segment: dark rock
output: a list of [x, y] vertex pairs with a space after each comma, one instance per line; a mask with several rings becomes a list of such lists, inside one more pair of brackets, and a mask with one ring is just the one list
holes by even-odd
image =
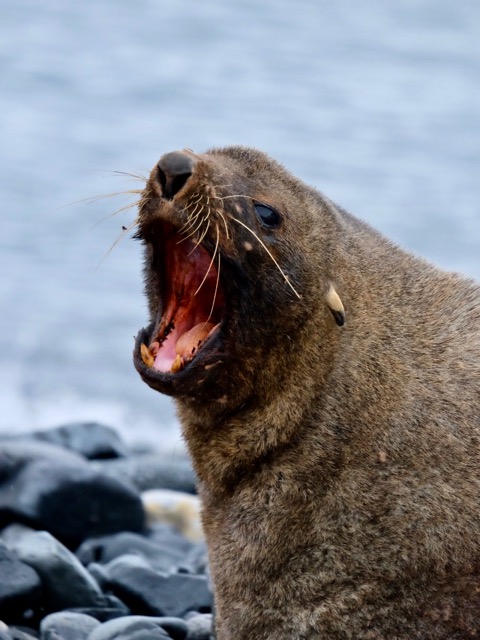
[[123, 611], [116, 608], [103, 607], [103, 608], [87, 608], [77, 608], [69, 610], [74, 613], [83, 614], [89, 617], [96, 619], [99, 623], [103, 623], [112, 620], [125, 617], [130, 615], [130, 611], [126, 606]]
[[84, 458], [78, 454], [66, 450], [60, 447], [47, 443], [38, 442], [28, 439], [19, 441], [15, 439], [0, 437], [0, 484], [10, 479], [31, 462], [41, 459], [50, 461], [53, 463], [60, 462], [73, 465], [77, 464], [82, 466], [87, 464]]
[[23, 533], [15, 543], [11, 543], [11, 548], [17, 555], [21, 561], [35, 569], [41, 578], [44, 593], [46, 611], [56, 611], [70, 607], [105, 606], [105, 599], [97, 583], [74, 555], [50, 534], [46, 532], [29, 532]]
[[87, 567], [88, 571], [103, 591], [108, 590], [109, 578], [106, 570], [104, 566], [97, 563], [90, 563]]
[[41, 581], [39, 576], [36, 571], [26, 564], [21, 561], [7, 548], [3, 542], [0, 542], [0, 618], [5, 621], [19, 621], [22, 615], [27, 609], [31, 609], [39, 604], [41, 596]]
[[194, 545], [188, 553], [184, 555], [182, 562], [178, 566], [177, 571], [180, 573], [205, 574], [208, 570], [208, 555], [207, 548], [205, 543], [199, 543]]
[[212, 614], [199, 614], [195, 613], [186, 619], [187, 628], [188, 628], [187, 640], [210, 640], [213, 633], [213, 623]]
[[0, 640], [35, 640], [41, 636], [38, 633], [32, 629], [28, 629], [25, 627], [8, 627], [8, 629], [3, 630], [4, 636], [2, 633], [2, 628], [0, 628]]
[[87, 640], [90, 633], [101, 624], [93, 617], [80, 613], [75, 613], [67, 611], [61, 611], [49, 615], [43, 619], [40, 626], [41, 636], [41, 640]]
[[180, 617], [190, 610], [206, 612], [210, 610], [212, 605], [212, 595], [208, 588], [207, 580], [204, 576], [181, 574], [173, 574], [167, 575], [154, 571], [143, 558], [135, 555], [126, 555], [113, 560], [106, 568], [109, 579], [110, 588], [119, 597], [134, 611], [148, 615], [174, 616]]
[[125, 457], [128, 453], [127, 448], [115, 430], [102, 424], [94, 422], [79, 423], [72, 423], [47, 430], [29, 432], [29, 433], [11, 436], [14, 440], [33, 440], [50, 443], [75, 452], [89, 459], [99, 459]]
[[144, 513], [140, 498], [131, 486], [96, 472], [81, 456], [47, 443], [26, 441], [0, 441], [0, 527], [18, 520], [49, 531], [68, 546], [76, 546], [87, 537], [127, 530], [137, 531], [143, 529]]
[[208, 587], [207, 579], [204, 576], [196, 575], [173, 574], [165, 577], [161, 576], [161, 582], [157, 585], [156, 596], [161, 605], [165, 615], [182, 616], [188, 611], [193, 610], [201, 612], [208, 612], [212, 609], [213, 599], [212, 594]]
[[71, 611], [88, 615], [96, 619], [101, 623], [121, 617], [129, 616], [131, 613], [130, 609], [119, 599], [112, 594], [104, 594], [106, 605], [105, 606], [97, 607], [84, 607], [70, 608]]
[[125, 618], [109, 621], [98, 627], [90, 634], [88, 640], [185, 640], [187, 633], [187, 625], [183, 620], [161, 617], [130, 616]]
[[176, 456], [161, 454], [132, 455], [128, 459], [97, 461], [92, 463], [96, 469], [112, 477], [130, 482], [140, 491], [159, 488], [169, 489], [191, 493], [196, 493], [196, 482], [194, 473], [189, 459], [183, 455]]
[[158, 620], [160, 625], [168, 634], [172, 640], [185, 640], [188, 630], [186, 622], [180, 618], [176, 617], [163, 617]]
[[136, 554], [146, 559], [151, 567], [158, 571], [168, 572], [184, 560], [184, 544], [180, 543], [180, 535], [176, 538], [170, 537], [170, 544], [162, 544], [151, 541], [141, 535], [129, 532], [123, 532], [114, 535], [86, 540], [77, 550], [76, 555], [85, 566], [93, 562], [105, 564], [118, 557], [127, 554]]
[[179, 532], [177, 528], [170, 524], [157, 522], [147, 528], [145, 535], [151, 541], [162, 546], [174, 547], [187, 554], [197, 545], [191, 541], [188, 540]]

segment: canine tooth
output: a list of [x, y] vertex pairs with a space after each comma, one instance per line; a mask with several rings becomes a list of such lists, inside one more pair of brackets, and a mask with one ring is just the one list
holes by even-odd
[[153, 356], [150, 351], [146, 345], [142, 343], [141, 346], [141, 356], [142, 360], [147, 367], [151, 367], [153, 366], [155, 361]]
[[171, 371], [175, 373], [179, 371], [183, 368], [184, 364], [182, 357], [178, 354], [177, 355], [171, 366]]

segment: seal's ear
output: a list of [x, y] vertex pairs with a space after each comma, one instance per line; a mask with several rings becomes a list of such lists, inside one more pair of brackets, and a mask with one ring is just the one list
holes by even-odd
[[345, 323], [345, 312], [343, 304], [339, 296], [334, 287], [330, 284], [329, 288], [326, 294], [325, 299], [328, 306], [333, 315], [336, 322], [338, 326], [343, 326]]

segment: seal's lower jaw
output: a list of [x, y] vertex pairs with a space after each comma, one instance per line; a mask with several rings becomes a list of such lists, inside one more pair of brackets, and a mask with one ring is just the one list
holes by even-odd
[[146, 330], [140, 331], [135, 346], [134, 363], [144, 381], [154, 388], [164, 393], [174, 394], [176, 389], [192, 383], [191, 377], [212, 367], [213, 361], [218, 361], [221, 326], [224, 321], [225, 311], [224, 296], [215, 262], [206, 248], [181, 234], [172, 226], [163, 224], [159, 235], [153, 244], [159, 271], [159, 279], [163, 284], [160, 294], [160, 307], [157, 320]]

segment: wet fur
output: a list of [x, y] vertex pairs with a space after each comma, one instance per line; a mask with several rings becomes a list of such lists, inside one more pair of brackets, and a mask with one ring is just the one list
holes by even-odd
[[[152, 177], [145, 191], [138, 224], [146, 237], [156, 216], [188, 215], [188, 198], [198, 191], [218, 198], [209, 215], [222, 231], [220, 239], [221, 268], [230, 271], [225, 299], [234, 301], [221, 348], [211, 355], [212, 367], [192, 380], [182, 374], [166, 386], [153, 383], [137, 358], [137, 369], [153, 387], [175, 396], [183, 431], [197, 473], [216, 602], [217, 640], [453, 640], [480, 636], [480, 286], [469, 279], [440, 270], [402, 250], [297, 179], [264, 154], [237, 146], [200, 155], [195, 172], [176, 200], [160, 211], [158, 187]], [[265, 232], [255, 217], [250, 198], [274, 206], [284, 218], [280, 230]], [[299, 300], [255, 238], [231, 219], [236, 215], [263, 239], [300, 295]], [[151, 257], [147, 259], [146, 278], [152, 318], [157, 315], [159, 286]], [[339, 328], [326, 301], [332, 285], [342, 301], [347, 321]], [[225, 216], [230, 234], [228, 239], [216, 208]]]

